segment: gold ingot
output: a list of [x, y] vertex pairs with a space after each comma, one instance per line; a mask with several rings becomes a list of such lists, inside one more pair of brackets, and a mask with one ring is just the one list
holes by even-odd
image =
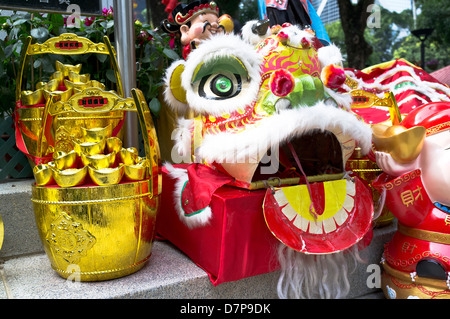
[[43, 90], [45, 99], [46, 99], [47, 101], [51, 94], [52, 95], [56, 95], [60, 97], [60, 101], [63, 102], [67, 102], [73, 94], [73, 89], [68, 89], [65, 91], [53, 91], [51, 92], [47, 90]]
[[72, 72], [79, 74], [81, 70], [82, 66], [82, 64], [72, 65], [68, 64], [64, 64], [61, 62], [57, 60], [55, 66], [56, 66], [56, 70], [62, 73], [63, 77], [67, 77]]
[[123, 144], [121, 139], [117, 137], [110, 137], [106, 139], [106, 145], [108, 153], [119, 153], [122, 148], [122, 144]]
[[86, 83], [90, 81], [90, 74], [83, 74], [81, 75], [75, 72], [71, 71], [69, 71], [68, 78], [71, 82], [78, 83]]
[[53, 153], [53, 161], [54, 165], [58, 170], [62, 170], [75, 167], [77, 159], [77, 152], [73, 151], [67, 153], [62, 151], [58, 151]]
[[121, 162], [126, 165], [133, 165], [135, 164], [138, 157], [138, 152], [136, 148], [135, 147], [131, 147], [129, 148], [122, 148], [119, 153]]
[[380, 124], [376, 124], [372, 126], [373, 140], [376, 150], [388, 153], [393, 157], [393, 159], [400, 163], [407, 163], [417, 158], [421, 151], [423, 146], [426, 134], [426, 129], [421, 126], [417, 126], [407, 129], [400, 125], [387, 126]]
[[81, 154], [81, 158], [82, 162], [85, 166], [89, 166], [96, 169], [102, 169], [111, 167], [114, 163], [115, 161], [116, 153], [111, 153], [107, 154], [101, 154], [89, 155]]
[[74, 141], [74, 149], [77, 154], [81, 156], [81, 154], [90, 155], [100, 154], [104, 152], [106, 141], [104, 138], [103, 140], [102, 140], [98, 142], [85, 142], [79, 143], [76, 141]]
[[54, 184], [55, 182], [54, 177], [53, 179], [52, 169], [49, 165], [45, 164], [41, 164], [33, 167], [33, 173], [36, 183], [36, 185], [40, 186], [44, 186]]
[[130, 181], [137, 181], [142, 180], [146, 178], [149, 165], [149, 163], [148, 159], [143, 159], [143, 160], [133, 165], [125, 165], [124, 172], [125, 178]]
[[58, 80], [54, 79], [46, 83], [47, 82], [40, 82], [36, 84], [36, 89], [41, 89], [46, 90], [52, 92], [57, 90], [59, 86], [59, 84]]
[[55, 71], [50, 77], [50, 81], [55, 81], [58, 85], [58, 86], [63, 83], [64, 79], [64, 75], [63, 72], [59, 71]]
[[61, 187], [72, 187], [77, 186], [83, 184], [88, 171], [88, 167], [86, 166], [80, 169], [72, 168], [63, 170], [59, 170], [56, 168], [52, 168], [53, 177], [57, 184]]
[[101, 128], [95, 128], [87, 129], [83, 127], [81, 127], [83, 135], [83, 140], [86, 142], [98, 142], [104, 139], [106, 139], [110, 137], [112, 133], [112, 127], [113, 126], [109, 125], [108, 126]]
[[22, 106], [28, 106], [42, 104], [46, 101], [45, 100], [44, 93], [42, 89], [39, 89], [35, 91], [22, 91], [21, 94], [21, 102]]
[[96, 169], [89, 166], [89, 174], [93, 182], [97, 185], [101, 186], [114, 185], [119, 184], [124, 174], [124, 165], [120, 165], [115, 168], [108, 168]]
[[106, 88], [104, 84], [100, 82], [95, 80], [91, 80], [87, 82], [79, 82], [75, 83], [67, 79], [63, 81], [66, 87], [66, 88], [75, 90], [74, 91], [74, 93], [78, 93], [81, 92], [87, 88], [93, 88], [91, 87], [99, 88], [103, 90]]

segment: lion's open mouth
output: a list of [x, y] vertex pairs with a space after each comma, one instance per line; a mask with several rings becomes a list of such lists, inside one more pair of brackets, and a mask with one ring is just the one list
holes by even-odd
[[[318, 129], [314, 129], [306, 134], [296, 137], [291, 138], [288, 142], [281, 145], [279, 149], [279, 154], [268, 154], [270, 160], [260, 164], [253, 177], [252, 182], [267, 180], [281, 179], [283, 181], [289, 180], [293, 183], [297, 179], [299, 183], [304, 183], [306, 178], [311, 181], [323, 181], [339, 179], [345, 174], [341, 144], [334, 134], [328, 131], [322, 131]], [[270, 174], [264, 174], [268, 166], [277, 167], [277, 171]], [[272, 161], [278, 161], [276, 166]]]

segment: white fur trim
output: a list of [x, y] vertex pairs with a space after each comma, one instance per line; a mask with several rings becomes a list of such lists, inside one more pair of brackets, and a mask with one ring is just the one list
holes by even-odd
[[318, 57], [322, 68], [326, 66], [331, 64], [335, 64], [341, 66], [344, 59], [343, 58], [340, 50], [336, 45], [332, 44], [328, 45], [330, 46], [325, 46], [318, 49]]
[[192, 144], [192, 133], [194, 124], [194, 120], [190, 119], [178, 118], [177, 122], [177, 126], [172, 133], [171, 138], [175, 142], [171, 153], [172, 162], [177, 164], [182, 163], [190, 163], [192, 160], [191, 156], [192, 150], [191, 146]]
[[341, 132], [345, 135], [353, 138], [361, 148], [363, 153], [366, 154], [370, 151], [372, 132], [370, 126], [357, 119], [354, 114], [324, 103], [320, 102], [312, 107], [302, 107], [294, 109], [290, 109], [280, 110], [279, 113], [261, 120], [257, 123], [246, 128], [246, 130], [240, 133], [221, 133], [214, 135], [206, 135], [201, 146], [198, 150], [198, 155], [208, 161], [225, 162], [229, 163], [231, 157], [236, 162], [245, 162], [249, 159], [254, 160], [255, 156], [263, 154], [271, 147], [277, 146], [293, 136], [300, 136], [314, 129], [328, 130], [334, 133]]
[[329, 88], [324, 85], [324, 89], [327, 95], [331, 97], [338, 105], [343, 107], [348, 110], [352, 109], [351, 108], [351, 105], [353, 101], [352, 97], [350, 93], [339, 93]]
[[[223, 34], [214, 36], [207, 40], [204, 40], [194, 51], [190, 53], [186, 61], [185, 70], [182, 75], [182, 85], [186, 91], [186, 97], [190, 107], [200, 113], [205, 113], [218, 116], [224, 113], [229, 113], [246, 106], [252, 103], [256, 98], [260, 88], [262, 56], [248, 43], [244, 41], [238, 36], [231, 34]], [[217, 59], [225, 56], [233, 56], [241, 61], [247, 70], [250, 81], [248, 88], [237, 96], [231, 99], [217, 100], [213, 100], [201, 97], [194, 91], [192, 84], [193, 75], [196, 68], [200, 63], [213, 63]]]
[[169, 178], [176, 179], [174, 192], [173, 195], [174, 203], [176, 211], [181, 221], [190, 229], [207, 225], [211, 218], [212, 212], [209, 206], [208, 206], [199, 213], [189, 216], [185, 214], [181, 204], [182, 192], [185, 185], [188, 180], [188, 175], [186, 169], [177, 168], [173, 167], [170, 163], [166, 163], [165, 167], [169, 173]]
[[297, 47], [301, 47], [301, 42], [303, 38], [305, 38], [311, 41], [313, 40], [314, 36], [311, 32], [306, 31], [295, 25], [290, 25], [292, 26], [286, 27], [281, 29], [280, 32], [283, 32], [288, 35], [289, 39], [288, 41], [291, 46]]
[[164, 94], [163, 94], [165, 102], [175, 111], [176, 111], [181, 114], [184, 114], [188, 107], [189, 106], [185, 103], [176, 99], [172, 91], [170, 83], [173, 72], [178, 66], [185, 63], [186, 62], [182, 60], [178, 60], [178, 61], [173, 62], [166, 71], [165, 76], [163, 80], [165, 84]]
[[260, 36], [257, 34], [253, 33], [252, 29], [253, 25], [259, 22], [259, 20], [250, 20], [242, 27], [241, 34], [243, 40], [252, 45], [255, 46], [261, 41], [262, 41], [271, 35], [271, 30], [272, 29], [268, 28], [266, 34], [262, 36]]

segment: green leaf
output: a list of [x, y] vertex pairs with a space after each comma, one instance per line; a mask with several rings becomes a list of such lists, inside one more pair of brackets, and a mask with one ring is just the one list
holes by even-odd
[[97, 58], [99, 61], [99, 62], [103, 63], [108, 59], [108, 55], [104, 54], [96, 54]]
[[22, 19], [24, 18], [20, 19], [19, 19], [13, 22], [13, 26], [17, 26], [25, 23], [29, 21], [26, 19]]
[[179, 58], [178, 54], [174, 51], [170, 49], [164, 48], [163, 53], [166, 56], [170, 59], [174, 60], [178, 60]]
[[156, 115], [158, 115], [161, 109], [161, 105], [158, 99], [156, 98], [154, 98], [150, 101], [149, 106], [149, 107], [152, 113]]
[[106, 72], [106, 75], [107, 79], [113, 83], [116, 83], [116, 80], [114, 71], [112, 69], [108, 69]]
[[35, 38], [42, 41], [43, 40], [47, 39], [48, 35], [49, 35], [49, 31], [45, 28], [44, 27], [40, 27], [38, 28], [33, 29], [30, 31], [30, 35]]

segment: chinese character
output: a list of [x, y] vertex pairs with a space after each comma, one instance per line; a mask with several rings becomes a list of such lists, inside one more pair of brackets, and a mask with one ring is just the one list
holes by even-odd
[[421, 195], [421, 190], [422, 188], [418, 186], [416, 190], [413, 191], [409, 190], [406, 191], [402, 193], [401, 194], [402, 203], [408, 207], [410, 206], [408, 205], [414, 205], [414, 202], [420, 198], [422, 200], [423, 200], [422, 193]]
[[445, 218], [445, 222], [446, 226], [450, 226], [450, 215], [447, 215]]
[[402, 248], [401, 248], [403, 253], [407, 253], [412, 254], [414, 249], [418, 247], [416, 245], [412, 245], [408, 242], [404, 242], [402, 246]]

